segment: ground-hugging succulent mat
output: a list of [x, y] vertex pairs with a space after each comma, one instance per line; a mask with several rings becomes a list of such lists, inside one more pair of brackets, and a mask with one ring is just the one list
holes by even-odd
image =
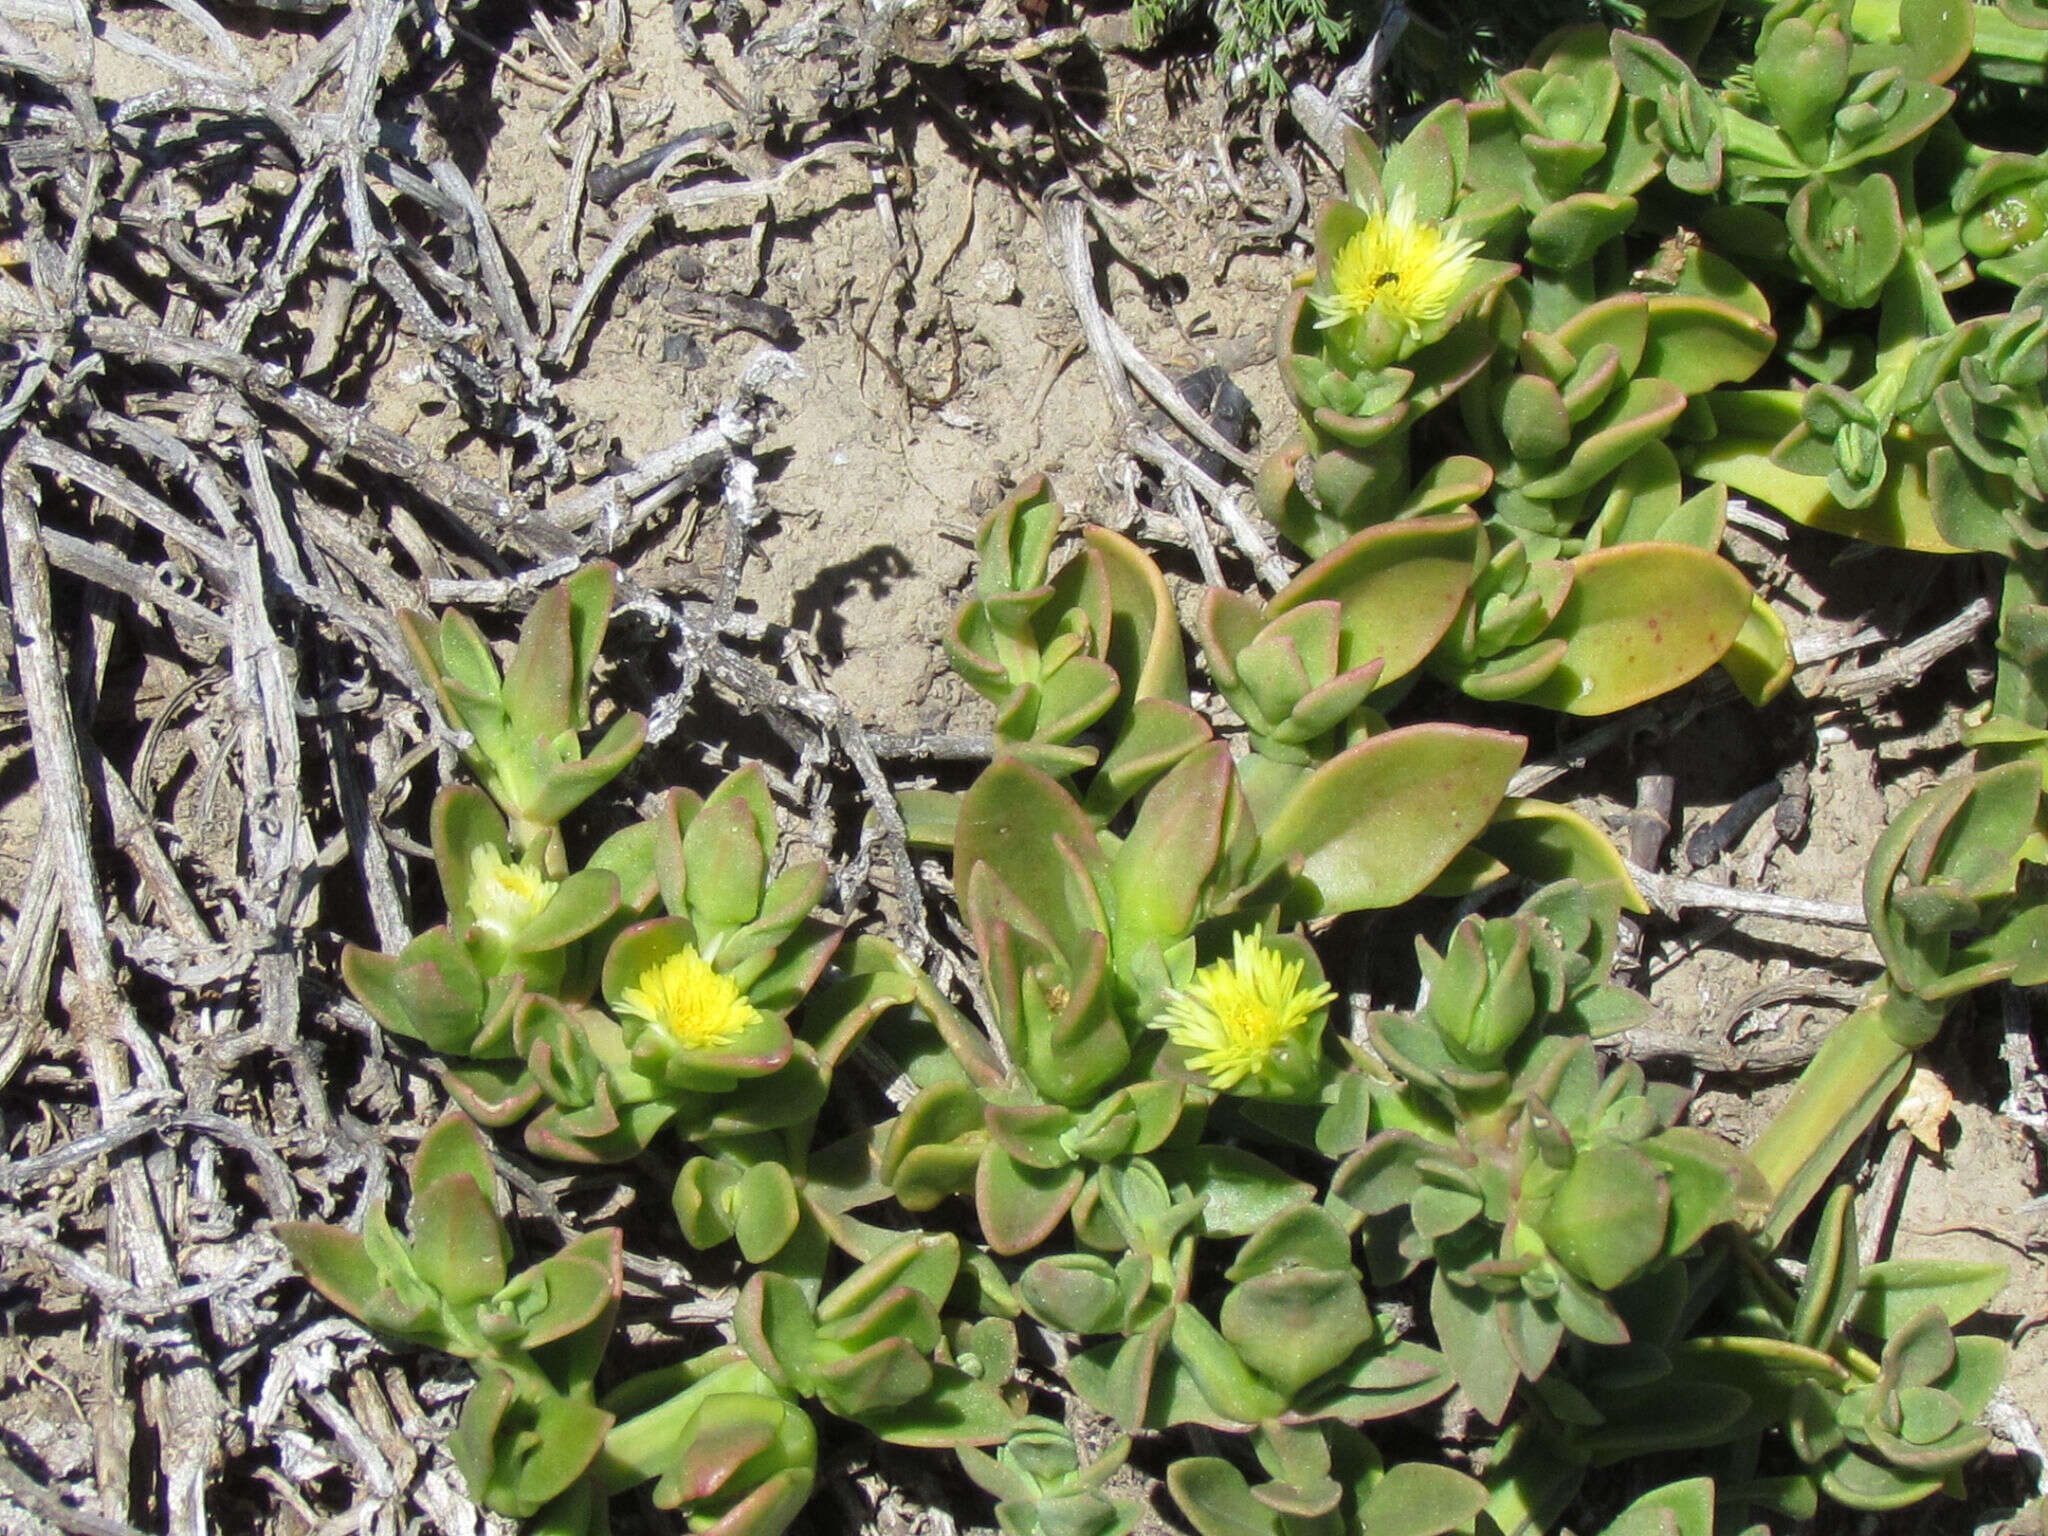
[[[1213, 580], [1270, 593], [1304, 563], [1259, 516], [1249, 472], [1294, 430], [1275, 320], [1314, 260], [1314, 209], [1343, 190], [1331, 63], [1282, 52], [1292, 99], [1187, 49], [1135, 50], [1127, 17], [997, 0], [975, 7], [605, 1], [528, 8], [399, 3], [112, 6], [1, 0], [0, 405], [11, 661], [0, 717], [0, 1531], [332, 1533], [508, 1529], [474, 1503], [444, 1445], [466, 1374], [454, 1361], [377, 1341], [306, 1288], [270, 1228], [282, 1220], [359, 1221], [403, 1185], [406, 1159], [449, 1104], [430, 1054], [383, 1031], [341, 983], [343, 943], [393, 950], [439, 917], [427, 811], [457, 752], [399, 632], [401, 611], [461, 607], [504, 643], [541, 592], [592, 560], [617, 563], [620, 601], [595, 684], [605, 710], [645, 712], [648, 744], [618, 789], [628, 805], [759, 762], [792, 844], [827, 863], [829, 908], [917, 950], [958, 996], [971, 969], [945, 862], [903, 841], [895, 791], [966, 786], [989, 756], [993, 713], [949, 665], [943, 640], [973, 585], [979, 520], [1042, 472], [1071, 518], [1122, 532], [1153, 557], [1185, 616]], [[1617, 840], [1655, 911], [1624, 933], [1623, 968], [1653, 1010], [1613, 1051], [1696, 1091], [1689, 1121], [1746, 1143], [1879, 967], [1859, 899], [1883, 826], [1959, 758], [1959, 708], [1987, 694], [1998, 591], [1987, 560], [1852, 545], [1750, 506], [1734, 513], [1726, 546], [1789, 629], [1791, 686], [1760, 709], [1711, 678], [1599, 721], [1524, 710], [1520, 792], [1566, 802]], [[1929, 1109], [1857, 1147], [1869, 1254], [2002, 1260], [2013, 1276], [1989, 1312], [2015, 1353], [1968, 1496], [1881, 1518], [1882, 1528], [1975, 1529], [2036, 1496], [2048, 1391], [2038, 1154], [2048, 1109], [2030, 997], [1987, 990], [1927, 1055]], [[612, 1222], [626, 1230], [621, 1337], [653, 1358], [700, 1350], [730, 1326], [742, 1267], [674, 1241], [668, 1182], [540, 1161], [506, 1137], [497, 1156], [524, 1234], [541, 1244]], [[991, 1526], [991, 1505], [952, 1460], [834, 1436], [800, 1530], [940, 1531]], [[1345, 939], [1398, 957], [1364, 987], [1381, 1008], [1413, 1003], [1412, 931], [1443, 942], [1458, 905]], [[1117, 1475], [1150, 1530], [1181, 1528], [1152, 1448]], [[1348, 104], [1376, 129], [1372, 77], [1350, 76]]]

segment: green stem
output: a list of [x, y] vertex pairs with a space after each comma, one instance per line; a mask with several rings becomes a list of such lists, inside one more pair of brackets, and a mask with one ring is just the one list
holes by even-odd
[[1792, 1096], [1751, 1148], [1751, 1158], [1773, 1192], [1773, 1204], [1761, 1235], [1766, 1245], [1776, 1248], [1843, 1157], [1909, 1075], [1913, 1051], [1937, 1031], [1943, 1010], [1901, 993], [1881, 990], [1835, 1029], [1802, 1074]]
[[1744, 1335], [1722, 1335], [1687, 1340], [1680, 1348], [1684, 1354], [1711, 1355], [1737, 1355], [1792, 1369], [1845, 1386], [1854, 1385], [1854, 1373], [1840, 1361], [1824, 1351], [1784, 1340]]
[[[1731, 1245], [1747, 1272], [1751, 1282], [1782, 1323], [1788, 1324], [1796, 1308], [1796, 1298], [1771, 1265], [1767, 1256], [1748, 1237], [1736, 1234]], [[1833, 1347], [1848, 1369], [1867, 1383], [1875, 1381], [1880, 1371], [1879, 1363], [1849, 1342], [1838, 1327]]]

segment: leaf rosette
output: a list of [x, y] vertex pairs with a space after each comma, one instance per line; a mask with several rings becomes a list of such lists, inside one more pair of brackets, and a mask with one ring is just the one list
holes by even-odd
[[541, 992], [574, 999], [591, 988], [588, 940], [611, 920], [620, 907], [619, 881], [609, 870], [589, 868], [555, 878], [539, 865], [537, 853], [519, 853], [504, 820], [485, 793], [467, 786], [448, 786], [436, 796], [430, 823], [434, 859], [448, 910], [448, 921], [415, 939], [395, 957], [350, 946], [343, 952], [343, 976], [352, 991], [384, 1027], [447, 1055], [497, 1061], [515, 1057], [511, 1036], [513, 1019], [526, 995]]
[[1513, 919], [1467, 919], [1441, 957], [1423, 950], [1429, 1000], [1412, 1015], [1376, 1014], [1370, 1021], [1371, 1043], [1393, 1079], [1371, 1061], [1326, 1114], [1319, 1140], [1331, 1152], [1366, 1131], [1334, 1176], [1333, 1195], [1365, 1216], [1375, 1277], [1391, 1280], [1434, 1258], [1431, 1310], [1440, 1346], [1477, 1407], [1496, 1422], [1504, 1415], [1518, 1381], [1542, 1377], [1567, 1333], [1602, 1345], [1628, 1342], [1627, 1324], [1604, 1294], [1688, 1252], [1713, 1226], [1754, 1220], [1765, 1198], [1756, 1175], [1733, 1147], [1676, 1123], [1683, 1095], [1647, 1081], [1633, 1064], [1602, 1073], [1591, 1039], [1633, 1022], [1641, 1005], [1604, 979], [1613, 946], [1615, 894], [1562, 885], [1545, 891]]
[[621, 714], [587, 750], [581, 736], [592, 724], [588, 687], [609, 621], [617, 570], [603, 563], [590, 565], [541, 595], [523, 623], [512, 659], [503, 671], [479, 628], [466, 615], [451, 609], [436, 623], [418, 613], [401, 614], [400, 632], [450, 720], [471, 734], [463, 760], [509, 819], [513, 843], [554, 875], [563, 870], [559, 821], [626, 767], [645, 740], [645, 719], [636, 713]]
[[466, 1117], [451, 1113], [430, 1130], [411, 1159], [411, 1204], [407, 1231], [401, 1236], [378, 1208], [369, 1211], [361, 1236], [322, 1223], [281, 1223], [272, 1228], [316, 1290], [379, 1333], [467, 1358], [475, 1366], [479, 1382], [464, 1404], [450, 1448], [475, 1497], [492, 1509], [516, 1517], [532, 1516], [573, 1490], [599, 1453], [614, 1417], [595, 1402], [593, 1380], [613, 1328], [623, 1284], [621, 1235], [615, 1228], [590, 1234], [522, 1271], [511, 1273], [512, 1241], [497, 1208], [498, 1181], [482, 1136]]

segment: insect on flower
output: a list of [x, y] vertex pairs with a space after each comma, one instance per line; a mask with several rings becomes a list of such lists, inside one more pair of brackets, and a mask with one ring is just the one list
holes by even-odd
[[1404, 188], [1378, 207], [1369, 208], [1364, 226], [1341, 246], [1331, 264], [1328, 286], [1310, 294], [1322, 330], [1377, 316], [1399, 334], [1397, 361], [1423, 344], [1427, 328], [1446, 317], [1480, 250], [1480, 242], [1464, 237], [1455, 219], [1439, 222], [1418, 218], [1412, 197]]

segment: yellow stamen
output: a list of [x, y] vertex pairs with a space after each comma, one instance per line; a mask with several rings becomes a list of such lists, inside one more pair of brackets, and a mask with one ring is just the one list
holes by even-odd
[[469, 909], [473, 920], [502, 939], [511, 940], [548, 904], [556, 891], [556, 882], [547, 879], [523, 863], [508, 863], [497, 849], [486, 844], [470, 851]]
[[1370, 210], [1364, 227], [1341, 247], [1332, 263], [1329, 290], [1310, 295], [1322, 329], [1359, 319], [1376, 310], [1402, 330], [1408, 350], [1421, 343], [1423, 329], [1445, 317], [1481, 246], [1478, 241], [1463, 238], [1456, 221], [1436, 222], [1417, 218], [1411, 195], [1398, 190], [1384, 206]]
[[676, 1045], [689, 1050], [716, 1050], [729, 1044], [761, 1016], [730, 978], [716, 971], [694, 948], [687, 947], [644, 971], [635, 986], [624, 989], [619, 998], [619, 1011], [637, 1018], [667, 1034]]
[[1276, 1049], [1336, 999], [1326, 984], [1303, 988], [1304, 959], [1287, 959], [1253, 935], [1235, 934], [1232, 958], [1197, 969], [1187, 986], [1169, 995], [1163, 1015], [1150, 1026], [1163, 1030], [1187, 1055], [1189, 1067], [1208, 1076], [1215, 1089], [1227, 1090], [1265, 1069]]

